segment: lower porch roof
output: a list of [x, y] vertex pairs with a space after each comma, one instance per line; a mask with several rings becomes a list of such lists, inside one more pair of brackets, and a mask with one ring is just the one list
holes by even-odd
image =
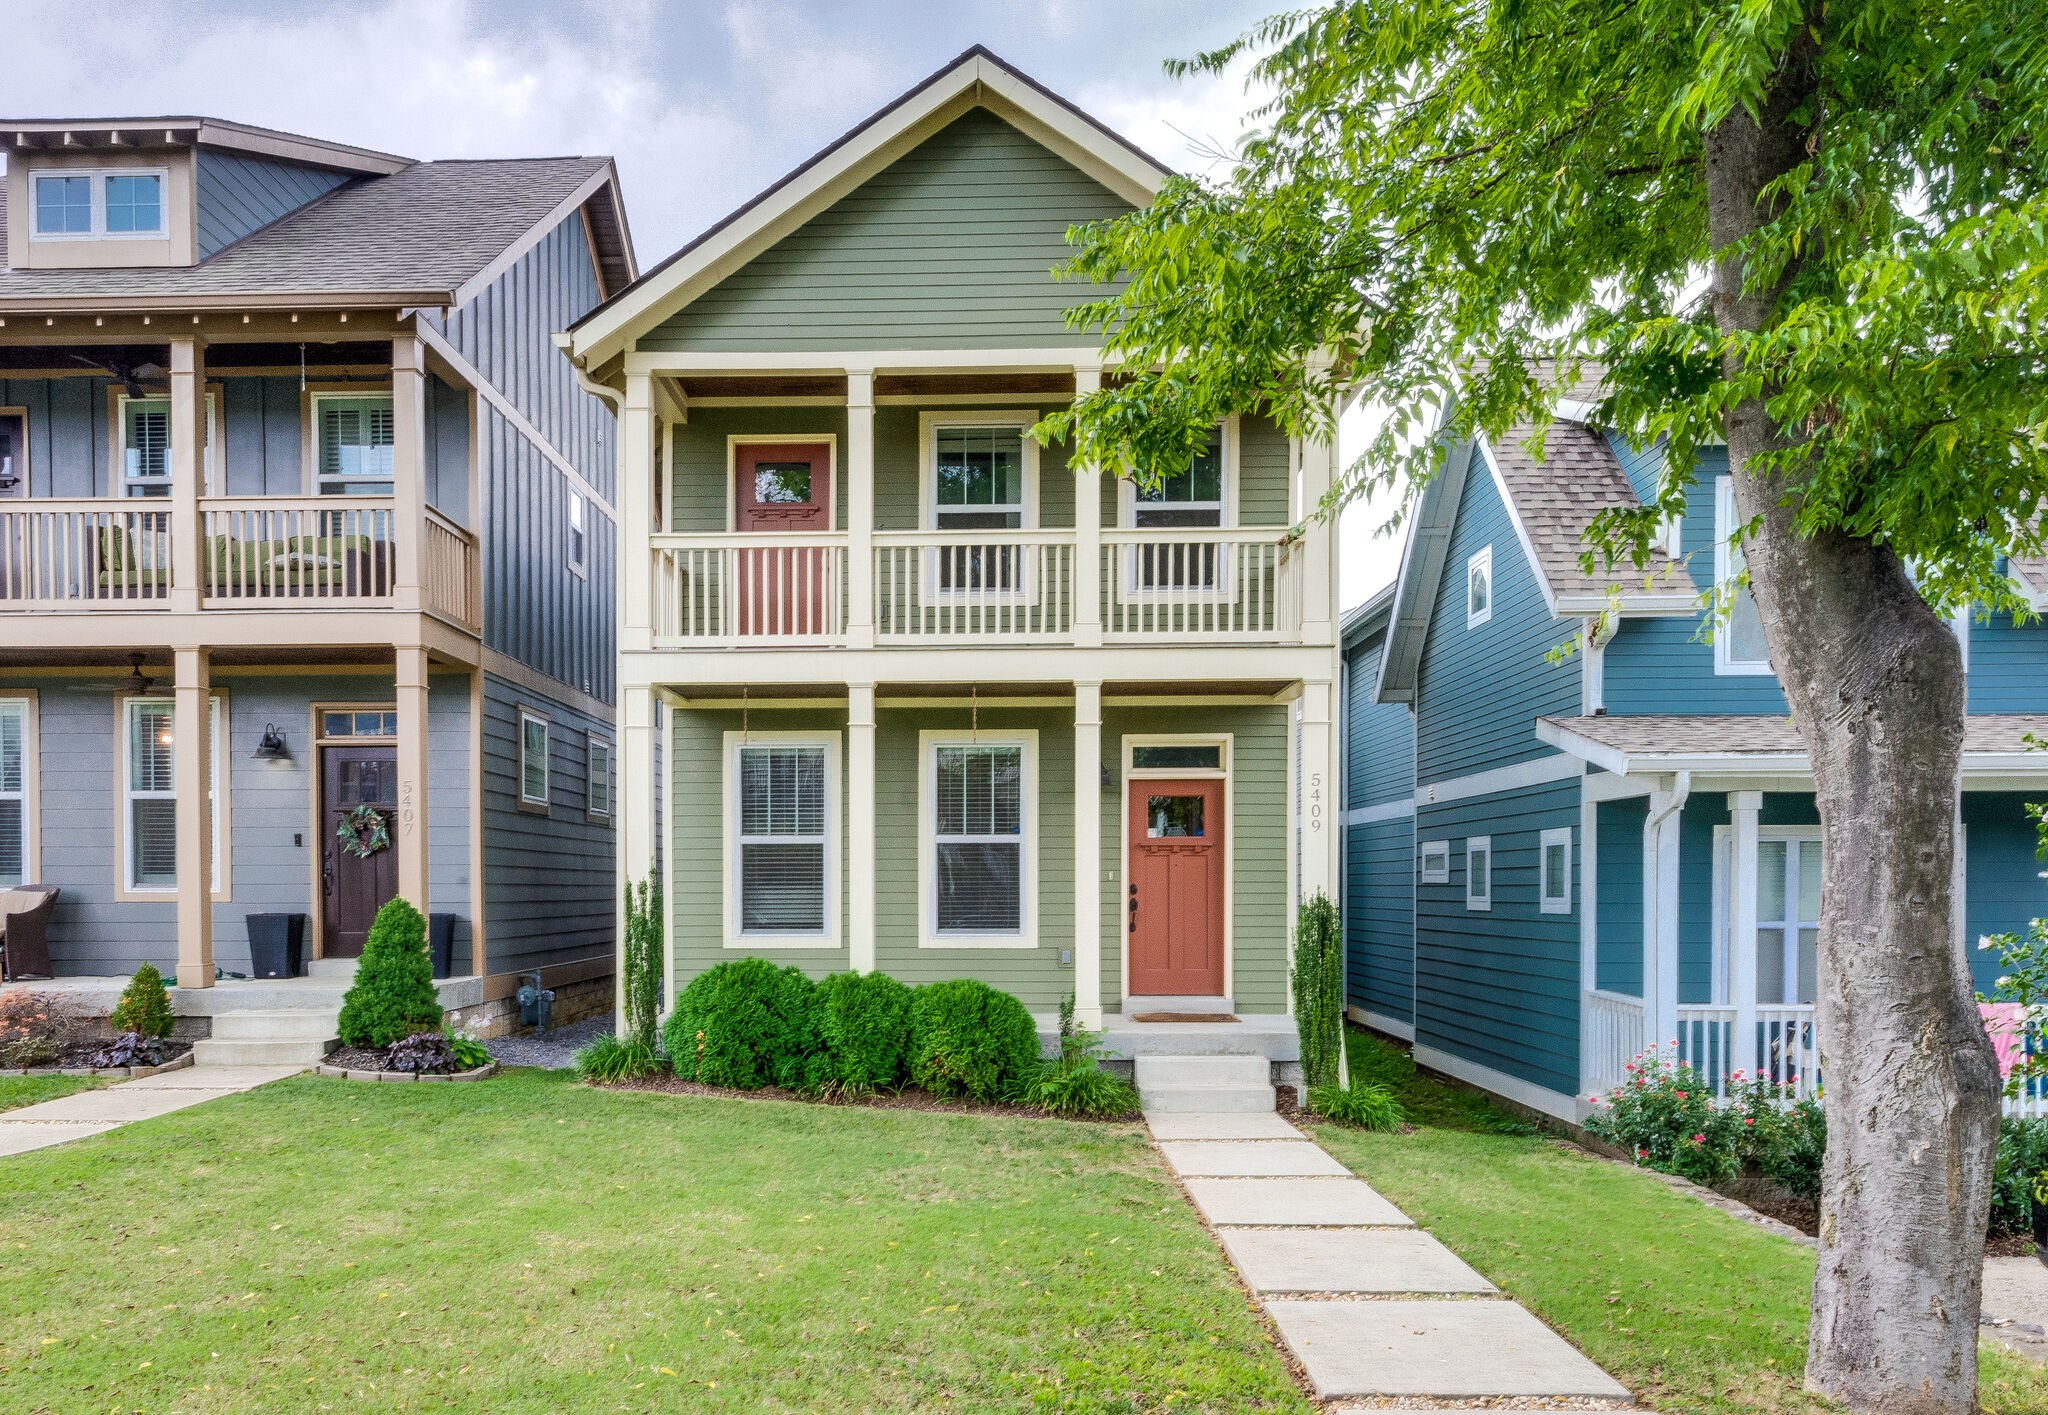
[[[1683, 771], [1706, 774], [1803, 774], [1811, 772], [1810, 757], [1791, 718], [1780, 715], [1596, 715], [1537, 718], [1534, 728], [1539, 739], [1594, 766], [1621, 775], [1660, 775]], [[1967, 717], [1962, 763], [1967, 774], [2048, 775], [2048, 715], [1982, 714]]]

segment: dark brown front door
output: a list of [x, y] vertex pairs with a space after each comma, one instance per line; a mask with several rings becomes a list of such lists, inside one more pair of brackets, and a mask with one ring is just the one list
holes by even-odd
[[[740, 444], [735, 453], [735, 529], [742, 533], [788, 535], [831, 530], [831, 450], [828, 444]], [[828, 622], [828, 607], [838, 598], [829, 555], [824, 548], [782, 546], [741, 550], [737, 556], [739, 632], [752, 636], [809, 636], [830, 633], [838, 626]]]
[[1135, 995], [1222, 995], [1224, 988], [1224, 840], [1223, 781], [1216, 779], [1162, 780], [1132, 779], [1128, 784], [1129, 869], [1125, 899], [1130, 992]]
[[385, 848], [367, 857], [357, 857], [344, 849], [337, 834], [345, 818], [363, 804], [383, 812], [387, 831], [395, 841], [398, 792], [395, 746], [325, 747], [323, 751], [323, 888], [324, 894], [323, 957], [357, 957], [362, 953], [366, 936], [378, 910], [398, 893], [396, 849]]

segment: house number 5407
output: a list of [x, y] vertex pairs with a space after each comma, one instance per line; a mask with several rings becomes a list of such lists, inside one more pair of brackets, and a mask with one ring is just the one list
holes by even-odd
[[416, 828], [417, 814], [415, 793], [416, 789], [414, 782], [406, 781], [400, 785], [400, 814], [401, 833], [406, 836], [411, 836]]

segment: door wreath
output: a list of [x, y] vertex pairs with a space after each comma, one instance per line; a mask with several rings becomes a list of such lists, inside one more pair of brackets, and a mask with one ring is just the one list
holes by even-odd
[[384, 813], [377, 806], [366, 804], [354, 808], [343, 817], [337, 828], [337, 839], [344, 852], [353, 858], [366, 859], [390, 847], [392, 842]]

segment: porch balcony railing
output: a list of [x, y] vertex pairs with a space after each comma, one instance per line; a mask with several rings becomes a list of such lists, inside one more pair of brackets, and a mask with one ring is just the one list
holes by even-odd
[[172, 510], [168, 504], [136, 500], [37, 500], [0, 501], [0, 610], [70, 610], [101, 607], [130, 610], [166, 607], [171, 583]]
[[422, 603], [426, 611], [473, 630], [482, 629], [481, 563], [476, 536], [431, 507], [426, 511], [421, 552]]
[[876, 533], [875, 538], [875, 625], [878, 640], [1059, 640], [1069, 636], [1072, 627], [1074, 538], [1070, 532], [987, 530], [940, 537], [926, 533]]
[[843, 636], [845, 625], [846, 538], [843, 533], [696, 535], [666, 534], [653, 537], [654, 640], [658, 643], [697, 647], [831, 642]]
[[1105, 639], [1138, 640], [1272, 640], [1285, 638], [1298, 629], [1298, 591], [1282, 531], [1269, 529], [1193, 529], [1104, 531], [1101, 568], [1102, 622]]
[[[1758, 1005], [1755, 1009], [1757, 1036], [1753, 1074], [1784, 1088], [1796, 1099], [1817, 1094], [1820, 1068], [1811, 1005]], [[1677, 1008], [1679, 1055], [1712, 1084], [1716, 1098], [1727, 1098], [1732, 1070], [1748, 1064], [1735, 1059], [1736, 1006], [1730, 1005], [1696, 1005]]]
[[201, 501], [204, 524], [205, 605], [243, 607], [283, 603], [337, 608], [378, 607], [390, 604], [395, 584], [394, 509], [390, 499], [303, 495], [299, 497], [209, 498]]
[[1646, 1050], [1644, 1007], [1639, 999], [1596, 990], [1585, 993], [1582, 1015], [1585, 1038], [1585, 1081], [1590, 1093], [1605, 1093], [1626, 1082], [1626, 1066]]

